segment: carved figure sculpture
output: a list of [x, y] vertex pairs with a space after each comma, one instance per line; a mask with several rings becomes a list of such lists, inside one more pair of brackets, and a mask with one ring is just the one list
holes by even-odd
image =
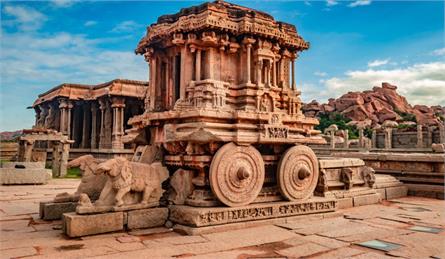
[[[123, 201], [125, 195], [136, 195], [140, 192], [142, 195], [141, 204], [146, 205], [150, 202], [158, 201], [163, 192], [161, 185], [168, 177], [168, 170], [159, 163], [154, 163], [150, 165], [146, 164], [128, 161], [126, 158], [118, 157], [106, 161], [98, 165], [95, 172], [97, 174], [105, 174], [108, 179], [106, 185], [102, 191], [99, 199], [96, 203], [96, 205], [117, 205], [115, 206], [130, 205]], [[111, 193], [114, 199], [111, 204], [107, 204], [107, 198]]]
[[363, 170], [362, 171], [362, 176], [365, 182], [365, 184], [372, 188], [376, 180], [375, 175], [375, 170], [371, 167], [365, 166]]
[[346, 190], [352, 189], [353, 185], [352, 175], [353, 173], [352, 169], [346, 167], [341, 169], [341, 175], [340, 179], [344, 184], [345, 191]]
[[81, 182], [78, 187], [74, 194], [64, 193], [57, 194], [54, 200], [56, 202], [61, 202], [78, 201], [81, 194], [83, 193], [87, 195], [91, 200], [96, 200], [98, 199], [102, 189], [103, 189], [107, 180], [107, 177], [103, 175], [97, 175], [94, 173], [99, 163], [98, 159], [95, 158], [91, 155], [84, 155], [69, 162], [67, 166], [69, 168], [73, 168], [78, 167], [82, 172], [82, 177]]

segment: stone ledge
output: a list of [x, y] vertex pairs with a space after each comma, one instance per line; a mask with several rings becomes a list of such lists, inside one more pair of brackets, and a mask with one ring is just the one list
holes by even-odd
[[55, 202], [50, 201], [48, 202], [40, 202], [39, 209], [39, 217], [44, 220], [61, 220], [64, 213], [75, 212], [77, 204], [77, 202], [59, 202], [55, 203]]
[[168, 216], [168, 208], [151, 208], [147, 209], [143, 209], [128, 211], [114, 212], [110, 212], [98, 214], [79, 215], [74, 212], [64, 213], [62, 218], [63, 232], [70, 237], [78, 237], [124, 230], [128, 229], [129, 230], [158, 227], [164, 225]]
[[337, 204], [336, 200], [318, 197], [315, 197], [309, 200], [300, 202], [277, 202], [261, 204], [255, 204], [239, 207], [214, 207], [210, 208], [198, 207], [194, 207], [183, 205], [172, 205], [169, 207], [170, 211], [169, 219], [173, 222], [183, 225], [195, 227], [199, 227], [210, 226], [249, 221], [293, 216], [335, 211]]
[[167, 219], [169, 213], [168, 208], [153, 208], [149, 209], [145, 209], [129, 211], [127, 213], [127, 228], [131, 230], [136, 229], [149, 228], [163, 226]]
[[52, 171], [49, 169], [27, 169], [5, 168], [0, 168], [0, 184], [5, 184], [3, 185], [12, 184], [47, 184], [48, 180], [52, 178]]
[[379, 193], [374, 193], [376, 194], [372, 194], [366, 195], [353, 197], [353, 205], [354, 207], [367, 205], [379, 203], [382, 199]]
[[124, 229], [124, 212], [116, 212], [99, 214], [89, 215], [79, 215], [74, 212], [63, 214], [63, 225], [63, 232], [70, 237], [78, 237], [90, 235], [110, 232], [119, 231]]

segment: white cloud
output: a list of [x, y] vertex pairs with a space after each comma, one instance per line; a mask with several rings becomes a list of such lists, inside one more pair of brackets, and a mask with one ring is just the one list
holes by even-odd
[[326, 5], [329, 6], [334, 6], [338, 4], [339, 3], [335, 0], [326, 0]]
[[314, 75], [321, 77], [323, 77], [327, 76], [327, 73], [325, 72], [316, 71], [315, 73], [314, 71]]
[[93, 26], [97, 24], [97, 22], [92, 20], [88, 20], [90, 21], [86, 21], [84, 24], [84, 26], [88, 27]]
[[385, 65], [389, 63], [390, 59], [378, 60], [378, 59], [370, 62], [368, 62], [368, 67], [376, 67]]
[[51, 0], [52, 4], [56, 7], [62, 8], [66, 8], [72, 6], [75, 2], [72, 0]]
[[355, 1], [349, 4], [348, 6], [350, 7], [354, 7], [361, 6], [370, 5], [372, 1], [370, 0], [359, 0]]
[[370, 69], [363, 71], [348, 71], [343, 78], [335, 77], [325, 80], [324, 84], [326, 95], [332, 97], [337, 97], [350, 91], [357, 91], [370, 90], [374, 86], [380, 86], [382, 82], [388, 82], [394, 85], [398, 86], [398, 92], [402, 95], [406, 97], [411, 104], [439, 105], [445, 105], [445, 62], [434, 62], [430, 63], [420, 63], [404, 68], [399, 68], [388, 70], [378, 70]]
[[119, 33], [128, 32], [132, 32], [140, 28], [142, 25], [130, 20], [126, 21], [124, 21], [116, 25], [111, 31], [112, 32]]
[[13, 18], [9, 20], [5, 19], [5, 25], [13, 26], [17, 26], [18, 29], [24, 31], [31, 31], [38, 30], [45, 23], [48, 18], [40, 12], [32, 8], [23, 6], [15, 5], [8, 5], [3, 8], [5, 14]]
[[442, 49], [437, 49], [432, 52], [432, 55], [439, 56], [444, 56], [445, 54], [445, 48], [440, 48]]

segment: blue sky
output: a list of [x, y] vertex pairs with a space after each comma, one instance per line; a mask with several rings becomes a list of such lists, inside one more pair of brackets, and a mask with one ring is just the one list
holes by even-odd
[[[378, 1], [374, 0], [340, 1], [323, 1], [232, 1], [236, 3], [270, 13], [277, 19], [296, 25], [299, 32], [311, 44], [311, 48], [301, 54], [296, 64], [296, 77], [304, 101], [315, 99], [324, 102], [330, 97], [337, 97], [349, 91], [358, 91], [370, 89], [384, 81], [397, 85], [399, 90], [412, 104], [445, 105], [445, 94], [444, 1]], [[63, 82], [94, 84], [118, 78], [148, 80], [147, 66], [142, 57], [134, 55], [134, 49], [145, 31], [146, 26], [155, 22], [158, 16], [177, 12], [180, 8], [203, 3], [199, 1], [138, 1], [134, 2], [114, 1], [100, 1], [78, 2], [59, 0], [45, 2], [1, 1], [0, 131], [30, 128], [34, 122], [34, 111], [25, 109], [36, 99], [37, 95]]]

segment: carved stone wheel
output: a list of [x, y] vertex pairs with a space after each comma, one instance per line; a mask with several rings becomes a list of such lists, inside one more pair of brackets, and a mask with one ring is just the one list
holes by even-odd
[[233, 143], [228, 143], [221, 147], [214, 156], [210, 166], [209, 174], [210, 186], [214, 194], [221, 202], [230, 207], [234, 207], [246, 205], [254, 201], [260, 192], [264, 182], [265, 176], [265, 166], [261, 154], [253, 146], [239, 146]]
[[283, 155], [280, 160], [278, 165], [277, 178], [279, 188], [282, 195], [288, 200], [293, 201], [304, 200], [312, 196], [317, 184], [319, 173], [318, 159], [312, 149], [306, 146], [300, 145], [289, 148]]

